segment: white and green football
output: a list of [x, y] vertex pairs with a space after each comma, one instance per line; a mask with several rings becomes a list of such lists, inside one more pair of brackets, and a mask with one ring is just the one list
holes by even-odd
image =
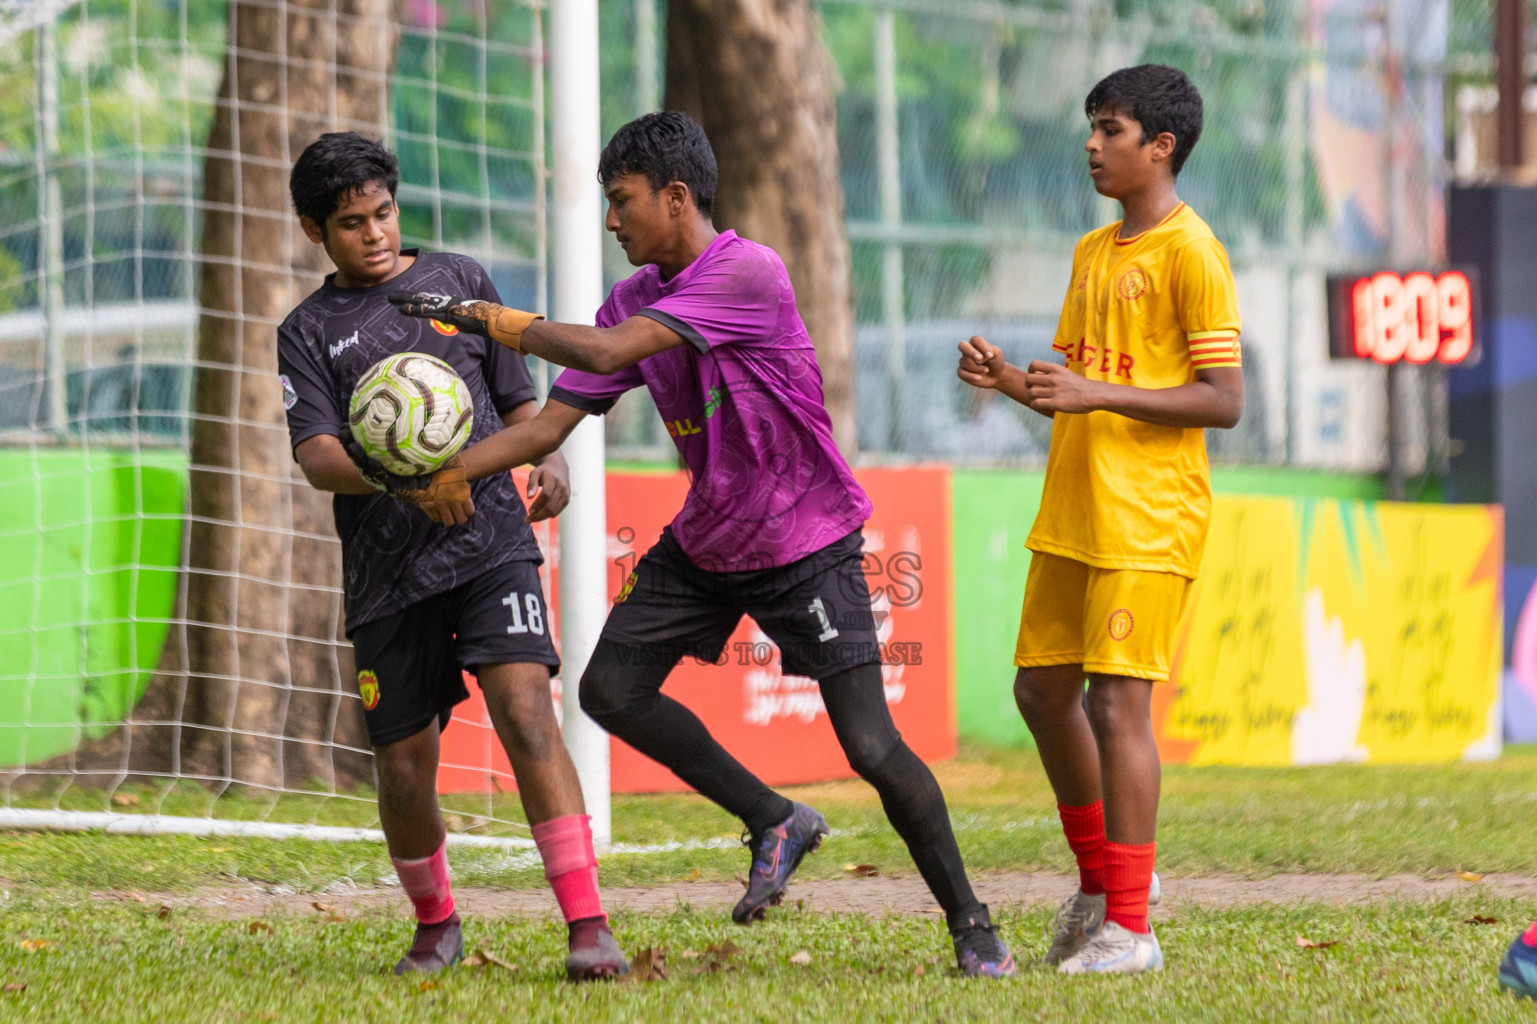
[[409, 352], [389, 356], [372, 366], [357, 382], [350, 401], [349, 419], [352, 435], [365, 453], [393, 473], [410, 477], [433, 472], [465, 446], [472, 429], [472, 400], [467, 386], [448, 363], [428, 354]]

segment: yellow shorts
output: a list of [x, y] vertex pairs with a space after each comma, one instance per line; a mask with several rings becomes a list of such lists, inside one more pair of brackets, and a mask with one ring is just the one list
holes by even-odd
[[1172, 640], [1192, 581], [1178, 574], [1154, 571], [1100, 569], [1074, 559], [1032, 551], [1016, 647], [1015, 666], [1030, 667], [1082, 663], [1085, 673], [1099, 673], [1165, 681], [1169, 677]]

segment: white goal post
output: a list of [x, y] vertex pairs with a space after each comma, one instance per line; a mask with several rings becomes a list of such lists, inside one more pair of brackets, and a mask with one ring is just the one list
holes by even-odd
[[[0, 90], [33, 98], [23, 115], [0, 113], [0, 533], [13, 553], [0, 567], [0, 827], [356, 840], [379, 838], [357, 686], [341, 624], [340, 587], [292, 581], [293, 595], [332, 609], [324, 636], [277, 633], [281, 664], [247, 665], [220, 683], [273, 690], [278, 711], [270, 722], [225, 715], [223, 741], [269, 741], [315, 770], [262, 785], [187, 764], [174, 746], [161, 768], [141, 769], [130, 755], [146, 735], [183, 740], [209, 723], [188, 718], [198, 696], [185, 680], [152, 709], [143, 702], [164, 650], [196, 627], [243, 631], [236, 609], [225, 623], [190, 622], [184, 609], [188, 538], [196, 520], [189, 492], [191, 423], [223, 415], [195, 410], [195, 376], [227, 368], [197, 365], [202, 225], [211, 209], [202, 191], [210, 123], [227, 50], [232, 2], [112, 0], [0, 0]], [[400, 156], [403, 243], [466, 253], [485, 265], [505, 300], [587, 323], [602, 300], [601, 210], [595, 177], [599, 138], [597, 0], [509, 0], [488, 4], [450, 2], [400, 6], [399, 46], [387, 88], [387, 140]], [[560, 573], [564, 727], [600, 847], [611, 844], [607, 735], [579, 711], [575, 685], [596, 641], [607, 608], [603, 423], [593, 418], [567, 442], [573, 496], [546, 568]], [[478, 700], [457, 710], [443, 764], [469, 791], [444, 798], [451, 844], [529, 847], [498, 741]], [[290, 549], [336, 543], [330, 529], [290, 515], [280, 534]], [[330, 17], [335, 38], [378, 27], [347, 24], [345, 16], [306, 8], [304, 17]], [[272, 269], [303, 265], [295, 250], [272, 255]], [[85, 754], [98, 748], [120, 752], [115, 768]], [[283, 0], [264, 0], [263, 7], [294, 18]], [[332, 111], [348, 108], [347, 96], [332, 95]], [[555, 120], [546, 118], [546, 74]]]

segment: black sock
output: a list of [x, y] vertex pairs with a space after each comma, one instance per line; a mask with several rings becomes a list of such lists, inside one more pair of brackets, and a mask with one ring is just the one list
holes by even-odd
[[941, 791], [931, 771], [899, 736], [886, 703], [879, 665], [873, 664], [844, 671], [821, 682], [821, 690], [833, 727], [854, 769], [876, 789], [890, 822], [906, 844], [919, 871], [947, 916], [951, 931], [988, 921], [987, 908], [977, 901], [968, 880]]
[[678, 658], [619, 658], [615, 643], [600, 639], [580, 683], [580, 699], [584, 710], [609, 732], [667, 768], [701, 794], [741, 819], [755, 835], [784, 821], [794, 810], [791, 802], [768, 787], [725, 750], [690, 709], [658, 691]]

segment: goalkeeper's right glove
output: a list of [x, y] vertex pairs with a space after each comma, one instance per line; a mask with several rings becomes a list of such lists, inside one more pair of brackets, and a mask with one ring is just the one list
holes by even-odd
[[521, 310], [478, 299], [463, 299], [442, 293], [424, 292], [393, 292], [387, 298], [404, 315], [435, 320], [468, 332], [489, 338], [522, 354], [522, 333], [536, 320], [545, 319], [542, 315]]

